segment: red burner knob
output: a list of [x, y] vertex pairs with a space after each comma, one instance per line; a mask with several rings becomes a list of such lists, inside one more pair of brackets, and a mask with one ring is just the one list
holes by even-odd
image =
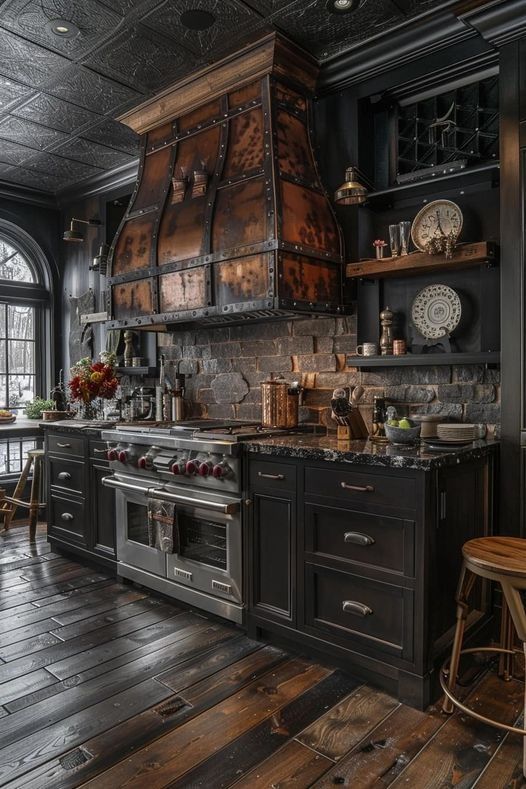
[[226, 464], [221, 463], [213, 466], [212, 473], [213, 477], [218, 478], [222, 478], [228, 476], [230, 469]]
[[198, 474], [203, 477], [207, 476], [212, 472], [213, 468], [213, 464], [209, 461], [205, 461], [200, 464], [198, 468]]
[[193, 475], [196, 473], [197, 469], [197, 465], [195, 461], [189, 460], [186, 464], [185, 470], [187, 475]]
[[137, 464], [140, 469], [146, 469], [150, 466], [149, 459], [145, 456], [143, 456], [138, 459]]
[[112, 449], [107, 450], [106, 457], [108, 461], [114, 461], [118, 459], [118, 453], [116, 449], [114, 448], [110, 448]]
[[174, 462], [171, 467], [171, 470], [174, 475], [184, 475], [186, 472], [186, 465], [184, 462], [178, 461], [180, 462]]
[[118, 460], [122, 463], [126, 463], [128, 460], [129, 452], [126, 450], [122, 450], [118, 452]]

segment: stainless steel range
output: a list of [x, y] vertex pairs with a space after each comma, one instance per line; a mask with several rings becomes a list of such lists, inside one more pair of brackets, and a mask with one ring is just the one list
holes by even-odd
[[[254, 424], [206, 420], [192, 420], [178, 425], [146, 426], [123, 426], [101, 433], [108, 446], [107, 455], [113, 474], [103, 479], [103, 484], [116, 490], [118, 574], [168, 595], [239, 623], [243, 620], [242, 526], [245, 503], [243, 498], [241, 441], [250, 437], [285, 431], [265, 430]], [[165, 552], [153, 546], [147, 514], [153, 500], [175, 505], [173, 525], [176, 536], [173, 552]]]

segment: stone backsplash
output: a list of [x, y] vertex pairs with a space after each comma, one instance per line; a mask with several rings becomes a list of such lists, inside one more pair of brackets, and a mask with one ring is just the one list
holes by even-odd
[[189, 415], [254, 420], [260, 419], [261, 396], [260, 385], [272, 372], [281, 374], [288, 380], [300, 380], [305, 390], [301, 419], [336, 428], [330, 417], [329, 405], [333, 389], [338, 386], [361, 384], [365, 389], [360, 408], [365, 420], [370, 423], [374, 395], [383, 396], [404, 412], [440, 414], [453, 421], [483, 422], [492, 426], [500, 422], [500, 371], [479, 365], [388, 367], [366, 372], [347, 365], [347, 355], [355, 353], [357, 343], [355, 317], [344, 317], [275, 322], [252, 325], [191, 330], [158, 335], [159, 352], [187, 376], [186, 395]]

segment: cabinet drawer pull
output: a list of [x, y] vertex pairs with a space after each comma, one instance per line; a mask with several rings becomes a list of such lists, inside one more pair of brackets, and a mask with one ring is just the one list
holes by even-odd
[[69, 443], [63, 443], [57, 442], [57, 447], [62, 448], [71, 448], [71, 444]]
[[100, 449], [94, 448], [93, 451], [94, 454], [97, 454], [106, 455], [107, 451], [107, 449]]
[[64, 481], [71, 480], [71, 475], [69, 472], [63, 471], [58, 474], [58, 479]]
[[345, 613], [349, 613], [360, 616], [364, 617], [373, 614], [373, 610], [366, 605], [356, 601], [347, 600], [342, 602], [342, 609]]
[[285, 475], [283, 474], [272, 474], [260, 472], [258, 472], [258, 477], [266, 479], [281, 481], [285, 479]]
[[373, 538], [368, 535], [357, 532], [344, 532], [344, 543], [350, 543], [362, 546], [369, 546], [374, 544], [375, 542], [374, 538]]
[[370, 485], [361, 486], [353, 485], [347, 483], [342, 481], [340, 484], [343, 489], [359, 492], [374, 492], [374, 487]]
[[74, 520], [74, 516], [70, 513], [69, 512], [65, 512], [60, 515], [61, 519], [65, 521], [70, 521]]

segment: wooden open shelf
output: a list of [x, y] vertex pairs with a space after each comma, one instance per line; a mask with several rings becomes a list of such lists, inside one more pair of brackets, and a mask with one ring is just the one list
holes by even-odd
[[484, 241], [457, 245], [452, 259], [448, 260], [442, 255], [431, 256], [426, 253], [416, 252], [407, 255], [394, 258], [372, 259], [346, 265], [346, 274], [348, 279], [368, 278], [380, 279], [399, 276], [413, 276], [428, 272], [440, 272], [497, 262], [497, 245], [491, 242]]

